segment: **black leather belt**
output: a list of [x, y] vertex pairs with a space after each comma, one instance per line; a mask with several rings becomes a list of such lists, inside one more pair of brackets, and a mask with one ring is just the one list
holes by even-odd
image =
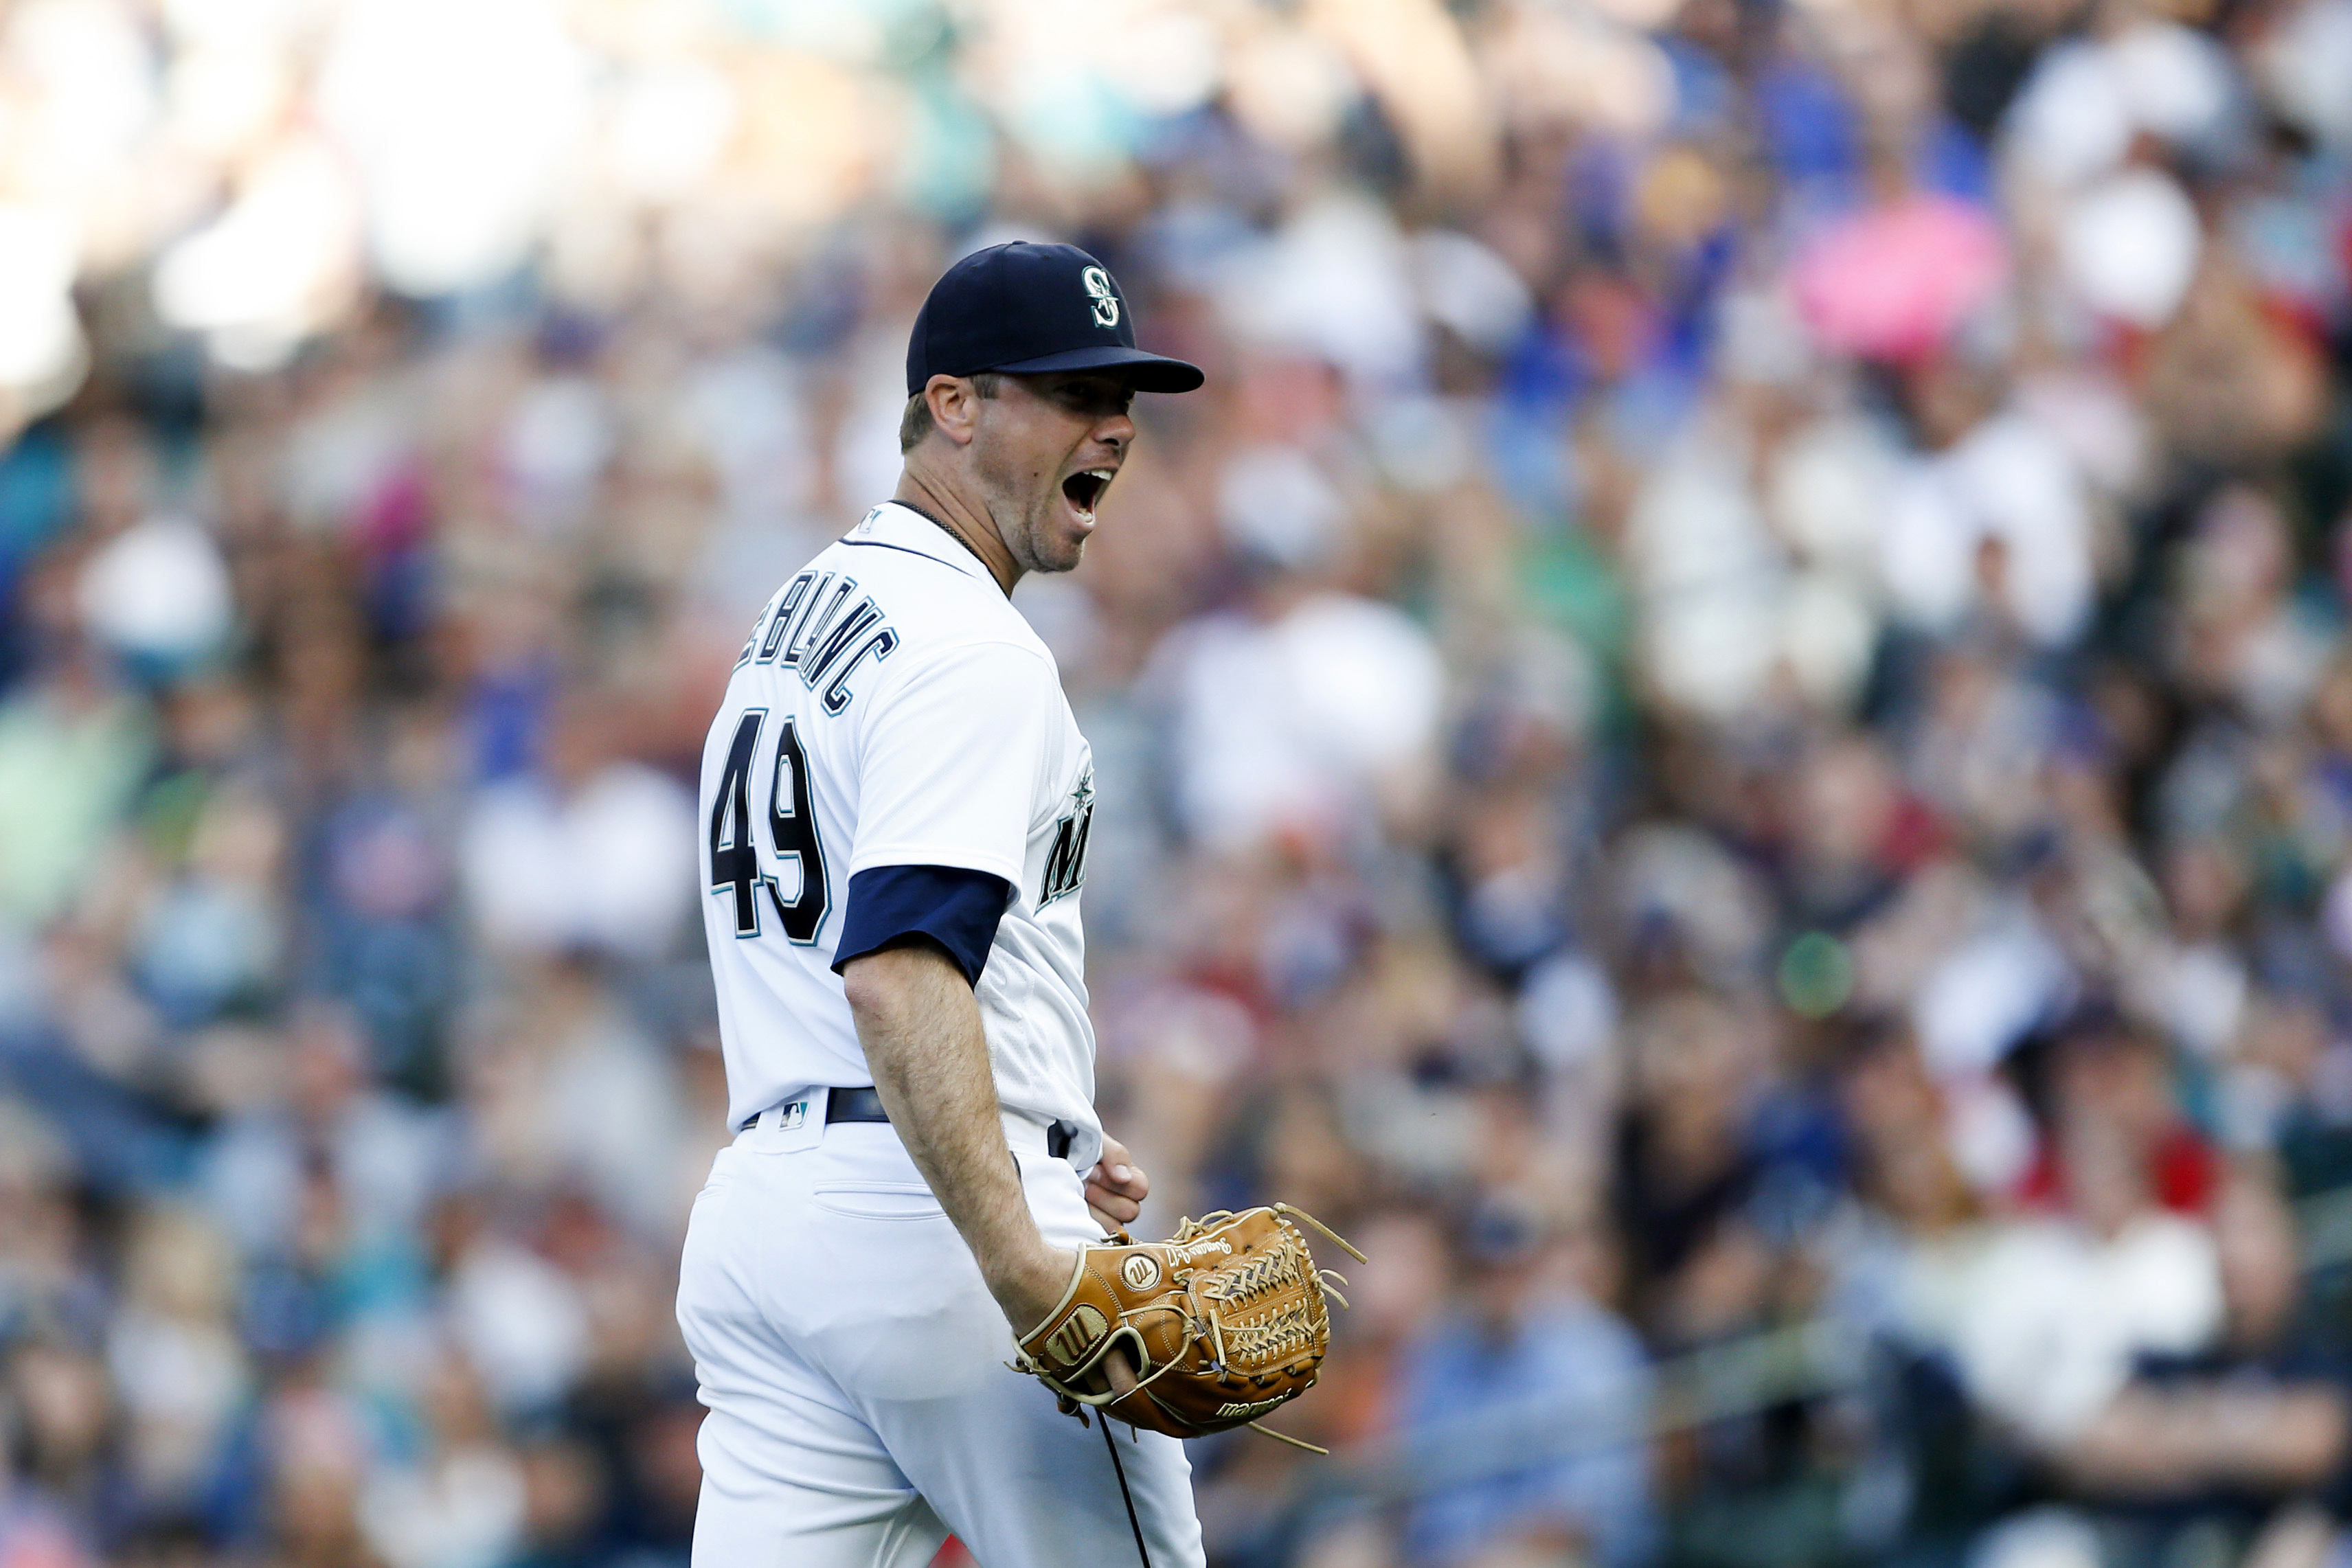
[[825, 1118], [826, 1124], [845, 1123], [887, 1123], [889, 1119], [878, 1092], [871, 1087], [836, 1088], [829, 1092]]
[[[877, 1090], [871, 1087], [834, 1088], [828, 1092], [825, 1123], [887, 1123], [890, 1121]], [[1047, 1151], [1051, 1158], [1066, 1160], [1075, 1138], [1075, 1129], [1069, 1123], [1057, 1121], [1049, 1126], [1046, 1133]]]

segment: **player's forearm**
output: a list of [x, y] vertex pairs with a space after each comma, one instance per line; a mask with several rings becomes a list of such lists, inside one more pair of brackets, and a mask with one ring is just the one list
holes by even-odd
[[1069, 1260], [1046, 1245], [1028, 1208], [1007, 1146], [979, 1009], [969, 985], [946, 955], [927, 945], [909, 945], [860, 956], [843, 968], [848, 998], [876, 1088], [902, 1142], [975, 1257], [984, 1279], [1018, 1332], [1024, 1332], [1053, 1305], [1066, 1281]]

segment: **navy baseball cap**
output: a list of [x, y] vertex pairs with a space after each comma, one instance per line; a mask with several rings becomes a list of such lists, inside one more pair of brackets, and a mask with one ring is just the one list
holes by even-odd
[[989, 371], [1020, 374], [1086, 370], [1115, 371], [1139, 392], [1184, 392], [1202, 385], [1203, 372], [1188, 362], [1137, 349], [1131, 312], [1115, 279], [1097, 258], [1071, 245], [1012, 242], [974, 252], [955, 263], [934, 285], [913, 327], [907, 360], [908, 395], [919, 393], [933, 375], [968, 376]]

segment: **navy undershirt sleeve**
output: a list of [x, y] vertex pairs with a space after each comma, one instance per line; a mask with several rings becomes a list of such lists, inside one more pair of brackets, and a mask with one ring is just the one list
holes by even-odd
[[860, 871], [850, 879], [845, 914], [833, 968], [837, 973], [850, 960], [915, 937], [928, 937], [945, 949], [975, 987], [987, 959], [997, 926], [1013, 889], [1001, 876], [975, 870], [933, 865], [890, 865]]

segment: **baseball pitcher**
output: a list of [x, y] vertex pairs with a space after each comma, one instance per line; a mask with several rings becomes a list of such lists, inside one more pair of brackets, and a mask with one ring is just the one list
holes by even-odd
[[[1055, 660], [1007, 597], [1024, 573], [1074, 569], [1133, 440], [1131, 394], [1196, 389], [1198, 368], [1137, 350], [1126, 298], [1103, 266], [1074, 246], [1009, 244], [968, 256], [939, 280], [911, 335], [898, 491], [776, 591], [746, 641], [702, 758], [708, 923], [736, 1140], [719, 1155], [685, 1240], [677, 1310], [706, 1404], [696, 1568], [921, 1568], [952, 1530], [989, 1568], [1076, 1568], [1144, 1557], [1160, 1568], [1202, 1562], [1181, 1427], [1147, 1419], [1080, 1425], [1056, 1410], [1134, 1399], [1151, 1351], [1076, 1298], [1086, 1259], [1136, 1213], [1149, 1184], [1097, 1120], [1079, 913], [1094, 798], [1089, 750], [1063, 695]], [[1015, 1342], [1057, 1333], [1041, 1360]], [[1057, 1378], [1050, 1394], [1007, 1364]]]

